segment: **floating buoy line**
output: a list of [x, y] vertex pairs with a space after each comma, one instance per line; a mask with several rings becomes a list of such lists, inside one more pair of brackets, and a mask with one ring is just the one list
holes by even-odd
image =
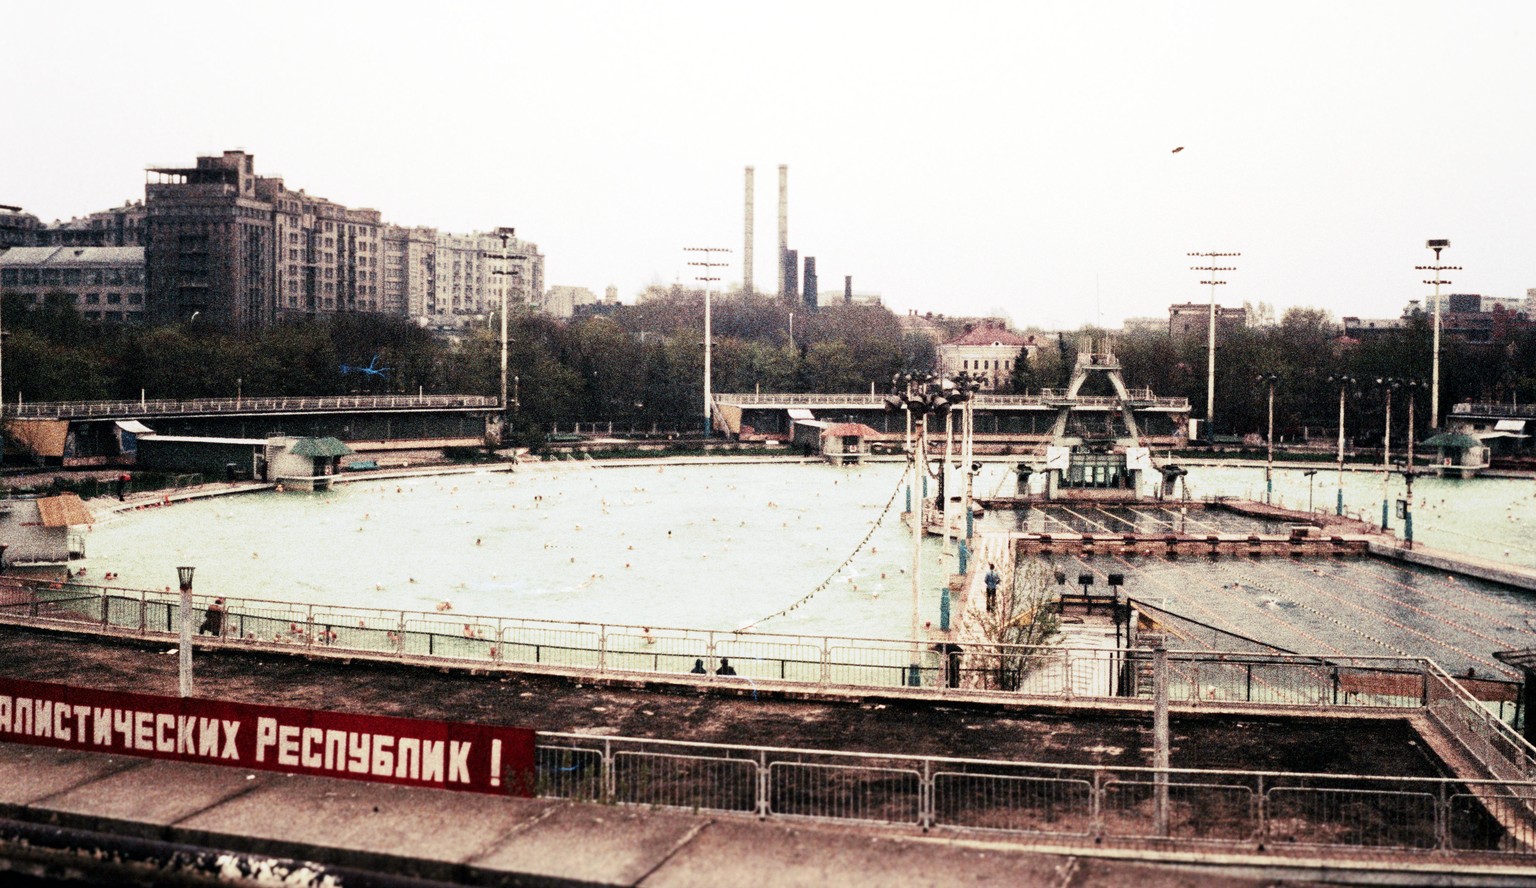
[[865, 536], [837, 568], [833, 570], [829, 576], [809, 592], [791, 604], [775, 612], [743, 625], [734, 630], [737, 633], [746, 633], [768, 620], [784, 616], [810, 601], [818, 593], [828, 588], [840, 573], [845, 569], [870, 541], [889, 513], [907, 479], [905, 471], [899, 479], [888, 500], [882, 509], [879, 516], [871, 525]]

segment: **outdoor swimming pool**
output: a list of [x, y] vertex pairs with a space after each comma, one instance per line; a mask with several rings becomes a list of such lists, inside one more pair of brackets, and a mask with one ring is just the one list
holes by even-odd
[[[909, 638], [912, 614], [910, 533], [899, 517], [905, 506], [905, 468], [897, 462], [838, 468], [819, 464], [617, 466], [589, 463], [534, 464], [515, 471], [358, 481], [321, 494], [261, 493], [121, 514], [98, 522], [88, 543], [90, 573], [116, 572], [115, 584], [135, 589], [174, 586], [177, 564], [196, 565], [198, 593], [430, 612], [444, 601], [463, 614], [728, 630], [755, 622], [809, 595], [804, 605], [756, 626], [761, 632]], [[1536, 596], [1462, 578], [1447, 586], [1443, 574], [1369, 561], [1324, 562], [1317, 567], [1236, 559], [1166, 563], [1154, 559], [1103, 569], [1128, 569], [1130, 591], [1192, 618], [1302, 653], [1407, 654], [1432, 657], [1450, 668], [1496, 672], [1490, 651], [1536, 645]], [[1528, 528], [1536, 522], [1536, 481], [1488, 479], [1416, 481], [1416, 538], [1421, 544], [1526, 565], [1536, 565]], [[1191, 468], [1191, 494], [1263, 497], [1263, 468]], [[932, 537], [923, 544], [920, 620], [938, 623], [940, 590], [957, 561]], [[1381, 473], [1345, 473], [1345, 511], [1380, 520]], [[1308, 480], [1300, 469], [1276, 469], [1275, 503], [1306, 508]], [[989, 464], [974, 484], [978, 495], [1013, 492], [1013, 478], [1005, 466]], [[978, 526], [985, 529], [1062, 520], [1032, 513], [987, 515]], [[1313, 480], [1315, 506], [1333, 511], [1337, 474], [1323, 469]], [[1193, 512], [1187, 519], [1230, 533], [1234, 515]], [[1149, 507], [1128, 519], [1089, 514], [1088, 520], [1158, 522], [1160, 514]]]

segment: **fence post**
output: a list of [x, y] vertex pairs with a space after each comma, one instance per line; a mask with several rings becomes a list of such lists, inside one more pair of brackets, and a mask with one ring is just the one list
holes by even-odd
[[821, 662], [820, 665], [819, 686], [825, 687], [831, 683], [831, 668], [830, 639], [824, 636], [822, 640]]
[[756, 765], [756, 782], [757, 786], [756, 811], [760, 819], [767, 819], [770, 815], [770, 793], [769, 765], [767, 761], [767, 750], [759, 749]]
[[1153, 656], [1154, 664], [1153, 678], [1154, 686], [1154, 753], [1153, 757], [1154, 777], [1154, 831], [1159, 838], [1168, 838], [1168, 795], [1170, 743], [1169, 736], [1169, 684], [1166, 642], [1161, 635], [1154, 640]]
[[1264, 775], [1260, 774], [1257, 778], [1257, 838], [1261, 851], [1268, 840], [1269, 822], [1268, 801]]
[[606, 671], [606, 666], [608, 642], [607, 628], [605, 624], [599, 624], [599, 636], [598, 665], [597, 669], [600, 674]]
[[602, 758], [603, 776], [602, 783], [602, 802], [613, 803], [616, 797], [616, 778], [614, 766], [612, 741], [606, 738], [603, 741]]
[[919, 823], [924, 832], [928, 832], [935, 821], [934, 782], [932, 760], [925, 757], [919, 788]]
[[147, 591], [140, 589], [139, 628], [140, 633], [143, 634], [147, 632]]
[[1447, 796], [1447, 786], [1446, 782], [1441, 782], [1438, 787], [1439, 791], [1435, 809], [1436, 820], [1435, 824], [1436, 842], [1436, 850], [1443, 850], [1449, 847], [1449, 824], [1451, 815], [1450, 802]]
[[103, 630], [107, 629], [110, 625], [110, 615], [109, 611], [110, 605], [110, 595], [104, 587], [102, 591], [101, 614], [101, 621]]
[[400, 613], [398, 625], [398, 630], [396, 634], [395, 649], [397, 654], [403, 657], [405, 652], [406, 613], [403, 609]]

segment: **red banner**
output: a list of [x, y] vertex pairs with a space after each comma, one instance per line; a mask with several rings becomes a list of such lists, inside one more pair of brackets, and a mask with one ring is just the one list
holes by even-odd
[[533, 795], [535, 732], [522, 728], [361, 715], [214, 700], [115, 692], [0, 677], [0, 741], [142, 756], [264, 770], [496, 794]]

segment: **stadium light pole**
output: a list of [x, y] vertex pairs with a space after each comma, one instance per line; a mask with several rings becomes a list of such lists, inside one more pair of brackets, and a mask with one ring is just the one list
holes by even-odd
[[[505, 441], [508, 417], [508, 289], [511, 285], [510, 280], [507, 286], [501, 287], [500, 350], [500, 397], [499, 404], [502, 415], [503, 443]], [[526, 259], [526, 256], [506, 252], [510, 242], [515, 238], [515, 227], [498, 227], [495, 233], [501, 239], [503, 252], [498, 254], [488, 254], [488, 258], [503, 260], [508, 263], [508, 268], [493, 270], [492, 274], [508, 276], [514, 280], [520, 277], [520, 270], [511, 266], [512, 262]]]
[[1260, 374], [1257, 378], [1258, 382], [1267, 384], [1268, 393], [1267, 404], [1268, 420], [1266, 441], [1267, 445], [1266, 470], [1265, 474], [1266, 484], [1266, 504], [1270, 504], [1272, 499], [1272, 478], [1274, 454], [1274, 406], [1275, 386], [1279, 376], [1274, 372]]
[[700, 269], [700, 275], [694, 279], [704, 285], [704, 361], [703, 374], [704, 438], [713, 437], [712, 366], [711, 285], [721, 279], [714, 275], [714, 269], [726, 267], [728, 263], [712, 261], [715, 253], [731, 253], [730, 248], [708, 247], [684, 247], [685, 252], [702, 254], [702, 259], [686, 263]]
[[[1192, 266], [1191, 270], [1206, 272], [1210, 279], [1199, 282], [1211, 287], [1208, 329], [1208, 360], [1207, 401], [1206, 422], [1208, 439], [1214, 442], [1214, 413], [1216, 334], [1215, 296], [1217, 286], [1227, 283], [1216, 279], [1217, 273], [1236, 270], [1234, 266], [1218, 266], [1213, 264], [1202, 266]], [[1217, 258], [1238, 257], [1242, 253], [1232, 252], [1190, 252], [1188, 256], [1214, 262]]]
[[1431, 396], [1431, 412], [1430, 427], [1438, 430], [1440, 426], [1439, 396], [1440, 386], [1441, 297], [1439, 287], [1453, 282], [1442, 279], [1442, 272], [1452, 270], [1461, 270], [1459, 266], [1442, 265], [1440, 261], [1441, 251], [1449, 247], [1451, 242], [1447, 239], [1428, 239], [1425, 246], [1433, 251], [1435, 258], [1434, 264], [1429, 266], [1415, 266], [1416, 270], [1435, 272], [1434, 278], [1423, 282], [1434, 286], [1432, 349]]
[[1338, 481], [1336, 515], [1343, 516], [1343, 475], [1345, 456], [1345, 407], [1346, 393], [1356, 382], [1355, 378], [1347, 375], [1330, 375], [1329, 382], [1339, 386], [1339, 424], [1338, 447]]

